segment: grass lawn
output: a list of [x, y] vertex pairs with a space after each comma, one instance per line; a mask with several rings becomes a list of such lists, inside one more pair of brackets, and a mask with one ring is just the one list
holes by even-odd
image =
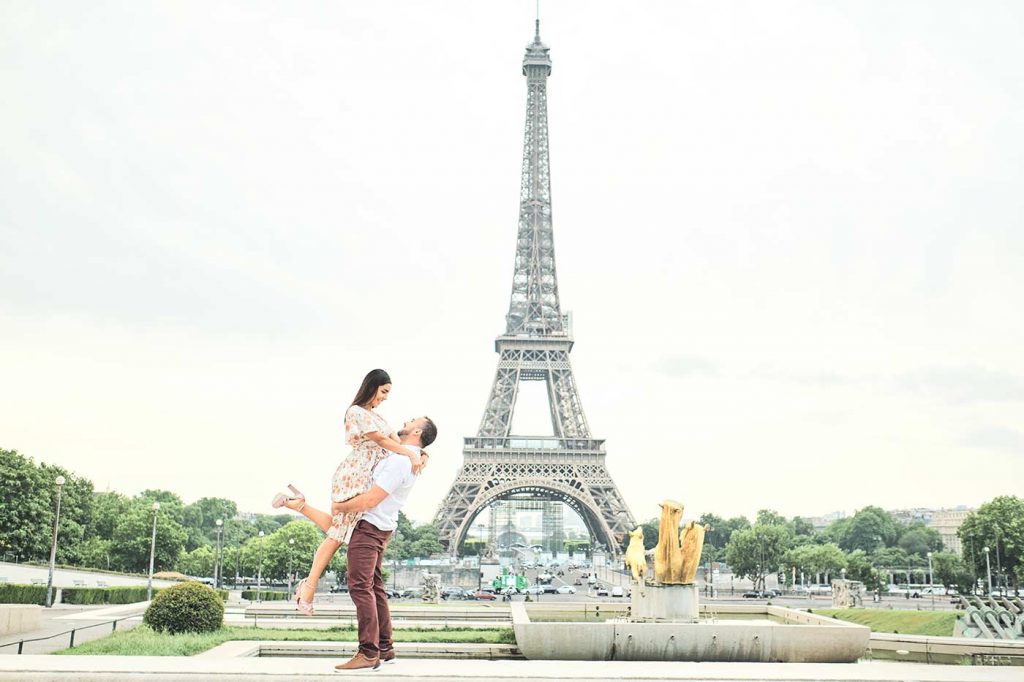
[[[192, 656], [231, 640], [318, 641], [358, 641], [358, 631], [354, 628], [333, 628], [326, 630], [297, 630], [226, 626], [212, 633], [171, 635], [155, 632], [144, 624], [131, 630], [116, 632], [105, 638], [91, 641], [71, 649], [64, 649], [53, 653], [67, 655], [181, 656]], [[395, 641], [408, 642], [515, 643], [512, 628], [491, 629], [397, 629], [393, 632]]]
[[867, 626], [874, 631], [881, 632], [931, 636], [953, 636], [954, 624], [958, 613], [950, 611], [921, 611], [854, 608], [856, 609], [813, 609], [813, 613]]

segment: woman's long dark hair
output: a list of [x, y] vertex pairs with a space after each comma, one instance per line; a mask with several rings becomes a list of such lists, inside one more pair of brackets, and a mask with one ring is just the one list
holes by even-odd
[[362, 382], [351, 405], [365, 406], [374, 398], [380, 386], [392, 383], [390, 377], [386, 371], [382, 369], [373, 369], [367, 374]]

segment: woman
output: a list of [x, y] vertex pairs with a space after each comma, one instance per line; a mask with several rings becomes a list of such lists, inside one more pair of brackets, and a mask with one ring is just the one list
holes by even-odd
[[[342, 502], [369, 490], [372, 485], [372, 472], [377, 463], [386, 456], [388, 451], [409, 457], [416, 472], [421, 468], [420, 454], [400, 445], [397, 434], [374, 409], [387, 399], [392, 387], [389, 375], [383, 369], [375, 369], [367, 374], [345, 416], [346, 439], [352, 450], [339, 465], [332, 478], [331, 502]], [[295, 595], [297, 607], [305, 615], [313, 615], [312, 605], [318, 580], [341, 545], [347, 543], [361, 514], [347, 513], [334, 516], [329, 527], [325, 528], [327, 536], [316, 551], [308, 576], [299, 582]], [[285, 506], [303, 513], [306, 497], [289, 483], [294, 498], [278, 493], [271, 502], [274, 508]]]

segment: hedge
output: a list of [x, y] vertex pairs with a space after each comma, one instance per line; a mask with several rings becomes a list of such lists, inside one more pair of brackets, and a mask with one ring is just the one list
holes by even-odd
[[[147, 586], [115, 586], [113, 587], [78, 587], [61, 589], [61, 603], [84, 605], [111, 604], [127, 604], [147, 601]], [[0, 604], [45, 604], [46, 587], [41, 585], [24, 585], [0, 583]], [[225, 589], [216, 591], [224, 602], [228, 599], [229, 591]], [[153, 588], [154, 596], [162, 590], [168, 588]], [[56, 598], [56, 587], [54, 597]]]
[[[103, 604], [126, 604], [147, 601], [147, 586], [115, 586], [113, 587], [85, 587], [63, 588], [61, 601], [64, 603], [82, 605]], [[154, 587], [154, 594], [160, 591]]]
[[[285, 600], [290, 599], [292, 595], [287, 592], [279, 591], [261, 590], [260, 595], [263, 601]], [[241, 594], [242, 599], [250, 601], [257, 601], [258, 599], [256, 590], [243, 590]]]
[[40, 585], [27, 585], [0, 583], [0, 604], [33, 604], [44, 605], [46, 596], [46, 586]]

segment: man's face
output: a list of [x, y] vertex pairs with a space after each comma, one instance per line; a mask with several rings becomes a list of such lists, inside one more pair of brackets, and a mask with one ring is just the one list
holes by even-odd
[[419, 418], [415, 418], [404, 423], [401, 429], [398, 432], [398, 436], [403, 437], [413, 435], [418, 435], [422, 432], [426, 425], [426, 419], [424, 416]]

